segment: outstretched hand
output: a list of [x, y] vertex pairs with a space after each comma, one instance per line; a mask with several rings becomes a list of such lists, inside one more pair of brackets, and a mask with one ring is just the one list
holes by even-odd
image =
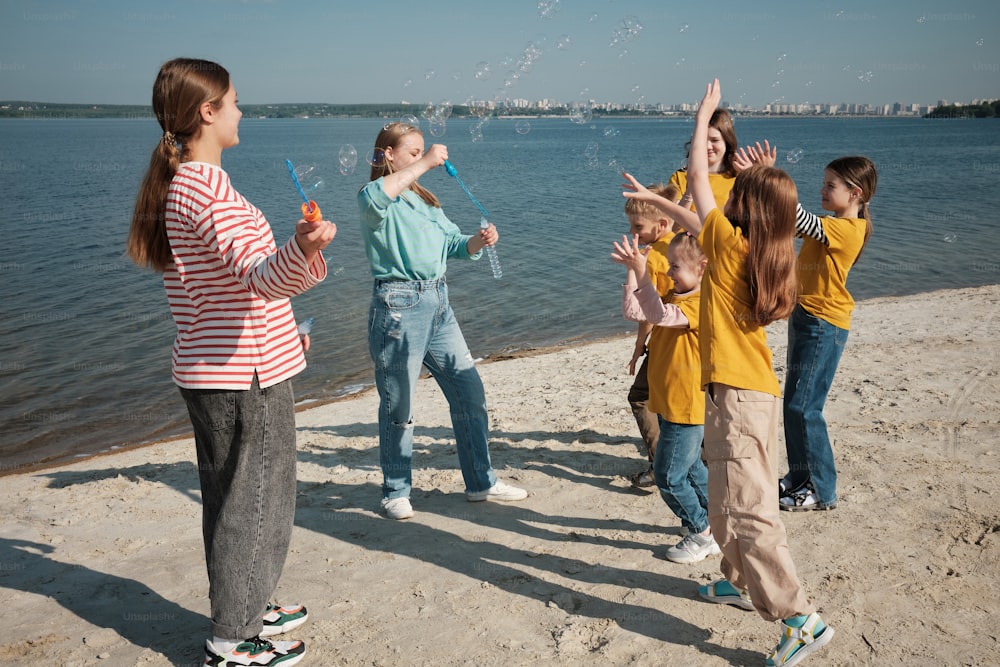
[[753, 146], [742, 147], [734, 153], [733, 164], [738, 173], [754, 164], [761, 164], [767, 166], [775, 166], [777, 155], [777, 147], [771, 147], [768, 140], [765, 140], [763, 148], [759, 141]]
[[627, 180], [622, 185], [624, 197], [641, 201], [647, 200], [654, 194], [650, 191], [629, 173], [622, 171], [622, 176]]
[[721, 101], [721, 87], [718, 78], [715, 78], [712, 83], [708, 84], [705, 95], [698, 108], [697, 117], [703, 117], [706, 122], [718, 107]]
[[638, 235], [634, 235], [630, 239], [627, 235], [623, 235], [621, 243], [617, 242], [613, 242], [614, 251], [611, 254], [611, 258], [614, 262], [625, 265], [629, 270], [634, 272], [638, 280], [644, 277], [646, 272], [648, 248], [640, 248]]

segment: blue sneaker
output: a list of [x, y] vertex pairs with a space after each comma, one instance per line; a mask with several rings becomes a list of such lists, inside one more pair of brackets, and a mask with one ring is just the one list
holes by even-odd
[[[815, 612], [803, 617], [785, 619], [782, 623], [783, 632], [778, 644], [765, 661], [766, 667], [793, 667], [798, 664], [809, 655], [826, 645], [832, 638], [834, 634], [833, 628], [826, 625]], [[801, 622], [800, 626], [793, 625], [797, 621]]]

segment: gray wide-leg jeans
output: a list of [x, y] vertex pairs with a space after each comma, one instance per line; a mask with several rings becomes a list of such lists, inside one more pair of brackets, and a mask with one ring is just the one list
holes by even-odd
[[203, 532], [209, 583], [213, 634], [223, 639], [242, 640], [257, 636], [262, 631], [262, 616], [279, 580], [287, 554], [294, 519], [296, 484], [296, 462], [294, 400], [290, 380], [261, 390], [256, 375], [249, 390], [212, 390], [180, 388], [194, 429], [203, 506]]

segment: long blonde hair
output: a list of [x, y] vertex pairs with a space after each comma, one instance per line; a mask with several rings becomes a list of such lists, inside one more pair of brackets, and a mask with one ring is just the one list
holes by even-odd
[[753, 319], [763, 325], [788, 317], [796, 305], [797, 299], [796, 264], [794, 241], [798, 195], [794, 181], [782, 170], [761, 165], [754, 165], [737, 175], [725, 213], [732, 224], [742, 230], [747, 246], [745, 265], [750, 294]]
[[153, 87], [152, 106], [158, 122], [164, 134], [154, 149], [135, 202], [127, 243], [127, 253], [135, 264], [161, 273], [171, 266], [173, 260], [166, 232], [165, 217], [168, 188], [181, 163], [186, 158], [187, 143], [199, 133], [201, 125], [200, 107], [207, 101], [218, 109], [230, 86], [230, 77], [227, 70], [214, 62], [185, 58], [177, 58], [162, 65]]
[[[370, 179], [372, 181], [394, 172], [392, 165], [385, 157], [385, 150], [389, 148], [398, 149], [401, 140], [406, 135], [414, 132], [423, 136], [422, 132], [415, 126], [401, 122], [392, 122], [385, 125], [376, 138], [371, 164]], [[422, 186], [415, 180], [408, 188], [422, 198], [429, 205], [440, 209], [440, 202], [434, 194]]]

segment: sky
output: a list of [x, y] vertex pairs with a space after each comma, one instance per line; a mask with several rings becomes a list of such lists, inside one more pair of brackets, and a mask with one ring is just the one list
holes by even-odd
[[513, 99], [664, 104], [697, 103], [711, 78], [720, 77], [724, 100], [732, 104], [805, 103], [930, 104], [1000, 98], [1000, 3], [995, 0], [853, 0], [668, 2], [661, 0], [427, 0], [365, 2], [361, 0], [5, 0], [0, 7], [0, 100], [98, 104], [149, 104], [153, 80], [161, 63], [179, 55], [218, 61], [230, 71], [242, 104], [305, 102], [340, 103], [464, 103], [469, 100]]

